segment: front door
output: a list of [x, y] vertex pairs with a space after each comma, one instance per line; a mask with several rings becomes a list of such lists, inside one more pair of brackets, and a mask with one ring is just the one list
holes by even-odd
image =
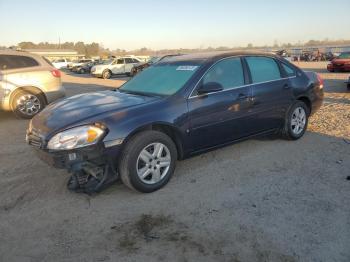
[[245, 136], [251, 133], [251, 127], [247, 118], [251, 104], [250, 98], [251, 94], [251, 87], [246, 85], [241, 59], [238, 57], [224, 59], [218, 62], [206, 73], [198, 85], [198, 88], [206, 83], [213, 82], [220, 84], [224, 89], [218, 92], [201, 95], [197, 94], [196, 89], [191, 95], [188, 100], [189, 115], [191, 128], [190, 129], [190, 137], [193, 151], [197, 151], [206, 148], [225, 143]]

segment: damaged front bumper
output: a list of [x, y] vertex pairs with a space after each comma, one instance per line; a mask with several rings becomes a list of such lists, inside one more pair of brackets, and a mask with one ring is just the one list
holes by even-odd
[[72, 174], [67, 185], [69, 189], [78, 192], [92, 193], [100, 191], [110, 185], [118, 179], [117, 167], [116, 165], [121, 145], [106, 148], [103, 142], [93, 145], [76, 149], [60, 151], [52, 151], [47, 149], [44, 139], [31, 133], [27, 133], [26, 138], [27, 143], [32, 146], [37, 156], [43, 161], [56, 168], [65, 169]]

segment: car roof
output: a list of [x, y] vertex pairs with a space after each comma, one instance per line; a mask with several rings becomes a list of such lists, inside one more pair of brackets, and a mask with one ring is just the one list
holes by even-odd
[[20, 51], [14, 50], [7, 49], [3, 50], [0, 50], [0, 54], [3, 55], [14, 55], [25, 56], [32, 57], [37, 59], [41, 57], [42, 56], [38, 55], [24, 51]]
[[267, 52], [247, 51], [216, 51], [214, 52], [196, 53], [167, 57], [161, 60], [159, 63], [168, 63], [175, 62], [173, 63], [182, 62], [187, 62], [204, 63], [210, 61], [216, 61], [227, 57], [238, 56], [250, 56], [254, 55], [258, 56], [262, 56], [279, 57], [275, 55], [275, 54]]

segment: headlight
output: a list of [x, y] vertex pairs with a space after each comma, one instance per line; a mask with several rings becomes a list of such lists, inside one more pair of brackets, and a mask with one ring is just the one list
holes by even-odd
[[66, 150], [79, 148], [84, 147], [90, 145], [96, 144], [105, 132], [105, 130], [96, 126], [88, 125], [90, 126], [83, 126], [75, 128], [70, 129], [59, 133], [52, 137], [48, 143], [47, 148], [51, 150]]

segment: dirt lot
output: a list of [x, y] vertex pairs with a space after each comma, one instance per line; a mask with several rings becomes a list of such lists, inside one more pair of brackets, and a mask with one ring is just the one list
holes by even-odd
[[[176, 172], [169, 184], [164, 189], [152, 194], [134, 193], [119, 183], [95, 196], [71, 193], [66, 188], [67, 174], [63, 171], [54, 169], [41, 162], [33, 155], [30, 147], [25, 144], [24, 137], [28, 121], [18, 120], [8, 113], [0, 113], [0, 261], [328, 261], [350, 261], [350, 181], [345, 180], [350, 174], [350, 94], [343, 83], [349, 74], [330, 74], [323, 70], [324, 63], [299, 64], [300, 66], [321, 72], [326, 81], [324, 107], [310, 119], [309, 130], [301, 140], [293, 142], [269, 138], [247, 141], [186, 160], [178, 163]], [[69, 95], [119, 86], [125, 79], [116, 78], [111, 80], [93, 79], [88, 77], [64, 76], [64, 83]]]

